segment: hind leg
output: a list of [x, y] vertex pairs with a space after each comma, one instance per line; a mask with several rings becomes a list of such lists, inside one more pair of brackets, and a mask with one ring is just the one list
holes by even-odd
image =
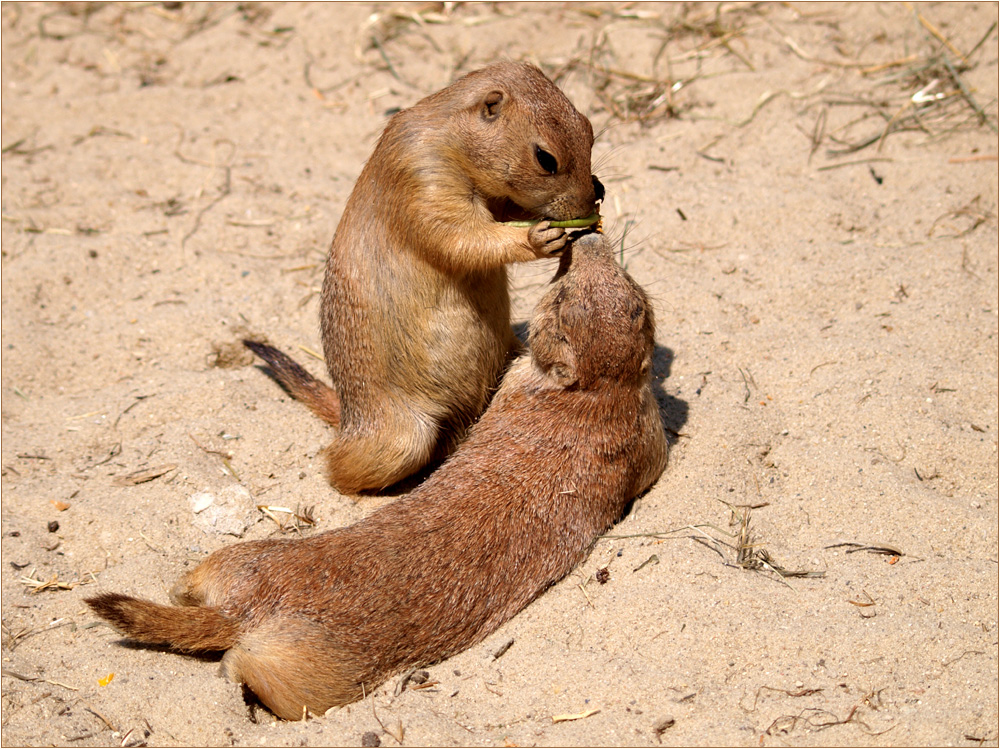
[[217, 550], [195, 568], [183, 575], [170, 591], [171, 600], [178, 606], [210, 606], [217, 607], [237, 605], [253, 597], [263, 570], [281, 566], [278, 562], [264, 563], [268, 551], [282, 548], [286, 542], [279, 540], [263, 540], [239, 543]]
[[320, 717], [330, 708], [352, 702], [363, 697], [363, 689], [372, 690], [373, 684], [362, 685], [363, 675], [356, 660], [342, 652], [327, 630], [315, 622], [293, 616], [270, 618], [260, 626], [240, 638], [240, 642], [226, 653], [222, 661], [222, 674], [233, 681], [246, 684], [268, 708], [278, 716], [287, 720], [302, 720], [305, 710]]
[[377, 423], [367, 422], [354, 429], [344, 429], [324, 451], [328, 480], [342, 494], [355, 494], [364, 490], [380, 490], [392, 485], [423, 468], [433, 458], [439, 437], [439, 426], [435, 419], [413, 408], [384, 403], [371, 411], [380, 417]]

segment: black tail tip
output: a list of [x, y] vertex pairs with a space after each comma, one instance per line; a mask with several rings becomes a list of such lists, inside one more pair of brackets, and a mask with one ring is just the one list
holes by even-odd
[[243, 339], [242, 341], [243, 345], [259, 356], [263, 358], [262, 351], [272, 348], [271, 347], [259, 341], [248, 339]]
[[278, 349], [265, 343], [249, 339], [245, 339], [242, 343], [269, 366], [279, 382], [286, 387], [293, 387], [297, 384], [304, 386], [310, 386], [316, 381], [308, 372], [286, 354]]
[[244, 339], [242, 344], [273, 368], [299, 368], [295, 362], [282, 351], [268, 344], [261, 341], [250, 339]]
[[84, 602], [97, 614], [104, 619], [111, 621], [117, 621], [121, 619], [123, 606], [134, 599], [126, 595], [115, 593], [103, 593], [92, 597], [84, 598]]

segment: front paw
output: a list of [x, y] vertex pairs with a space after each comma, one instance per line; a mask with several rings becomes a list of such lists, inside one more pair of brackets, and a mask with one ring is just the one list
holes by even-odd
[[568, 241], [568, 237], [564, 229], [551, 226], [549, 221], [541, 221], [530, 228], [528, 232], [528, 244], [538, 257], [548, 257], [557, 256], [565, 247]]

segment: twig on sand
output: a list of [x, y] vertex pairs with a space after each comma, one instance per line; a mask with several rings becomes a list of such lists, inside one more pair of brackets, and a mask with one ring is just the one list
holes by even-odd
[[79, 691], [79, 688], [54, 680], [38, 677], [27, 676], [6, 668], [0, 669], [0, 675], [28, 682], [36, 682], [49, 684], [73, 691]]

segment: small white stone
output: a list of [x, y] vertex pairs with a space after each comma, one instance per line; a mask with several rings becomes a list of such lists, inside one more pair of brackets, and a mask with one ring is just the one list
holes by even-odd
[[214, 495], [208, 492], [200, 492], [191, 496], [192, 508], [195, 514], [194, 525], [206, 533], [241, 537], [255, 519], [255, 505], [251, 494], [244, 486], [236, 484], [225, 487]]
[[199, 492], [189, 497], [192, 505], [192, 511], [195, 515], [200, 513], [209, 507], [214, 503], [215, 499], [213, 495], [207, 492]]

